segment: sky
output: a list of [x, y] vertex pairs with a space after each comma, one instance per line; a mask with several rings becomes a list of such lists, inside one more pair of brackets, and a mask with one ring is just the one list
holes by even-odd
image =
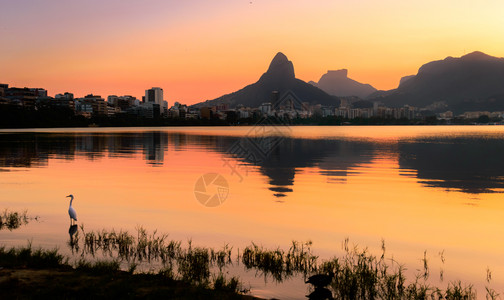
[[396, 88], [402, 76], [415, 74], [420, 66], [430, 61], [442, 59], [448, 56], [458, 57], [473, 51], [481, 51], [493, 56], [504, 57], [504, 1], [432, 0], [413, 1], [395, 0], [315, 0], [307, 1], [289, 0], [216, 0], [212, 1], [194, 0], [178, 1], [162, 0], [0, 0], [0, 82], [19, 87], [39, 87], [47, 89], [50, 97], [57, 93], [72, 92], [78, 97], [92, 93], [105, 97], [109, 95], [132, 95], [140, 98], [151, 87], [163, 87], [165, 100], [171, 105], [176, 101], [191, 104], [210, 99], [235, 91], [258, 80], [277, 52], [282, 52], [293, 62], [297, 79], [318, 81], [326, 71], [347, 68], [350, 78], [384, 90]]

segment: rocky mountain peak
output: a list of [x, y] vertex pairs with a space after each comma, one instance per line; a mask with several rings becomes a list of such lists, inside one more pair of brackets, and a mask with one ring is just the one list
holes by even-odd
[[271, 62], [269, 67], [265, 75], [267, 74], [271, 76], [275, 76], [291, 78], [295, 78], [294, 68], [292, 62], [288, 60], [287, 56], [282, 53], [283, 52], [278, 52], [275, 56]]
[[[346, 69], [342, 69], [338, 70], [328, 70], [328, 72], [321, 77], [338, 78], [347, 78], [348, 76], [348, 70]], [[322, 81], [322, 78], [321, 79]]]

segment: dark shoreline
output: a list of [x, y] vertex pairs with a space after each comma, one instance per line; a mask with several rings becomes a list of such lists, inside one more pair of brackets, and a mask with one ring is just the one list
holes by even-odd
[[261, 299], [248, 295], [243, 295], [232, 291], [211, 289], [192, 285], [179, 280], [174, 280], [159, 274], [132, 274], [125, 271], [116, 271], [104, 273], [98, 273], [94, 271], [85, 271], [62, 266], [63, 267], [37, 269], [24, 267], [10, 268], [0, 268], [0, 288], [2, 296], [8, 299], [103, 299], [109, 298], [118, 299], [134, 299], [138, 298], [145, 299], [223, 299]]
[[377, 118], [379, 117], [349, 119], [333, 116], [322, 117], [318, 116], [307, 118], [291, 118], [293, 119], [274, 117], [262, 118], [228, 119], [224, 120], [217, 118], [206, 119], [202, 118], [187, 119], [177, 118], [148, 118], [125, 114], [112, 116], [99, 115], [88, 118], [79, 115], [75, 115], [73, 111], [67, 108], [56, 108], [25, 109], [15, 107], [4, 106], [0, 108], [0, 129], [48, 128], [75, 128], [98, 127], [139, 127], [170, 126], [174, 127], [183, 126], [241, 126], [264, 125], [311, 126], [324, 126], [371, 125], [375, 126], [398, 125], [466, 125], [489, 124], [500, 124], [501, 119], [469, 119], [455, 118], [451, 120], [438, 119], [434, 116], [427, 116], [420, 119], [394, 118]]

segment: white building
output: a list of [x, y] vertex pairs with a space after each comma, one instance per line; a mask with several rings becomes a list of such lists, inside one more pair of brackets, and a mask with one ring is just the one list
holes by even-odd
[[159, 104], [157, 105], [163, 106], [164, 103], [162, 102], [164, 101], [163, 96], [163, 89], [162, 89], [158, 87], [154, 87], [145, 91], [145, 101], [146, 103], [150, 103]]
[[[145, 91], [145, 106], [150, 108], [154, 104], [158, 106], [159, 108], [159, 114], [164, 116], [167, 112], [168, 106], [168, 102], [164, 101], [163, 94], [163, 89], [159, 87], [154, 87]], [[159, 115], [155, 111], [154, 115]]]

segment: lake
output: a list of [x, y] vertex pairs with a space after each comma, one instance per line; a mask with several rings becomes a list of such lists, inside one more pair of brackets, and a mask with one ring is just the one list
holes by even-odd
[[[72, 255], [68, 245], [69, 236], [68, 195], [73, 193], [79, 224], [90, 230], [114, 229], [134, 232], [138, 226], [169, 234], [169, 238], [198, 245], [218, 248], [228, 243], [236, 249], [255, 243], [271, 249], [278, 247], [288, 250], [293, 240], [313, 242], [312, 250], [323, 260], [342, 253], [342, 243], [347, 237], [352, 244], [368, 248], [371, 253], [380, 253], [382, 238], [385, 242], [387, 255], [404, 264], [411, 279], [422, 270], [425, 250], [433, 283], [442, 286], [455, 279], [474, 284], [480, 298], [484, 298], [486, 285], [504, 293], [504, 200], [504, 126], [340, 126], [330, 127], [244, 126], [240, 127], [104, 128], [0, 130], [0, 209], [23, 211], [38, 218], [17, 229], [0, 231], [0, 246], [19, 246], [31, 241], [34, 246], [46, 248], [58, 247], [63, 254]], [[236, 265], [229, 272], [236, 272], [256, 296], [305, 299], [308, 289], [300, 276], [279, 283]], [[492, 272], [491, 282], [487, 282], [487, 268]]]

